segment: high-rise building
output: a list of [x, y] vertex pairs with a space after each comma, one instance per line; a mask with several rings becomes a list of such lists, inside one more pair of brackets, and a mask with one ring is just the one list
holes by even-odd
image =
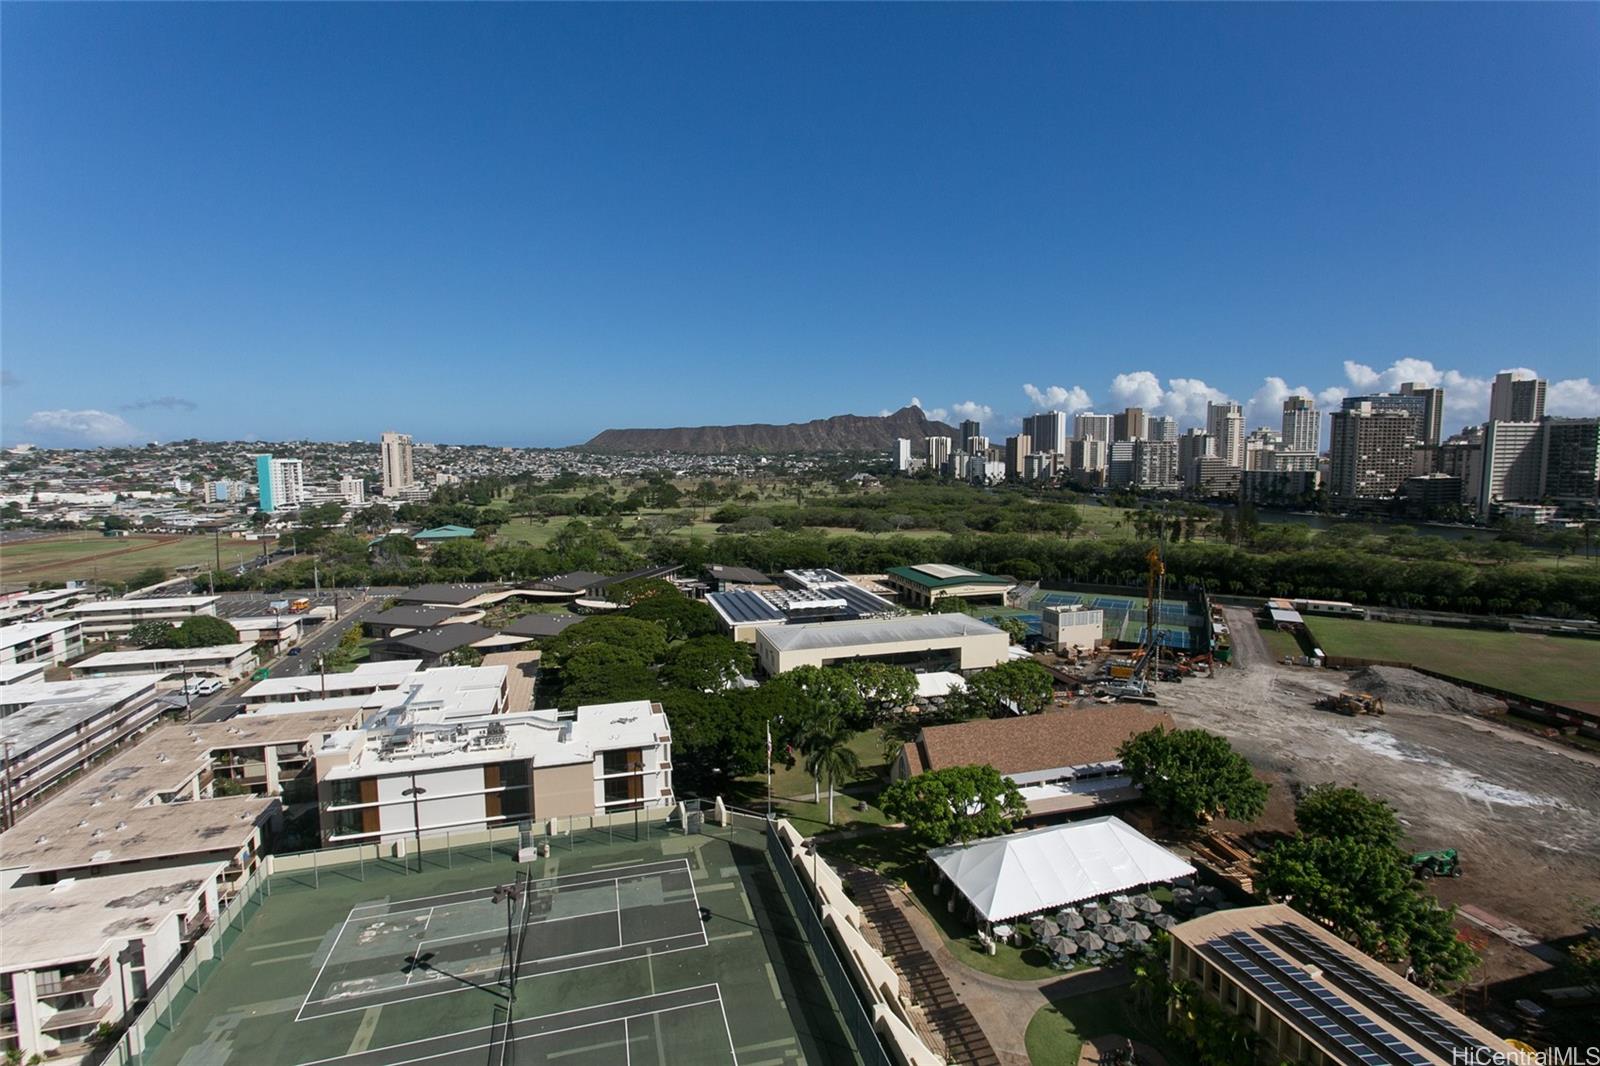
[[1139, 440], [1133, 444], [1133, 482], [1136, 487], [1147, 490], [1170, 491], [1180, 488], [1182, 484], [1178, 463], [1179, 453], [1179, 444], [1177, 440]]
[[982, 457], [987, 454], [989, 447], [989, 439], [979, 434], [973, 434], [965, 439], [963, 450], [969, 455]]
[[1214, 441], [1206, 431], [1195, 428], [1191, 428], [1183, 433], [1179, 440], [1179, 470], [1182, 478], [1189, 484], [1196, 459], [1203, 457], [1215, 457]]
[[1281, 444], [1281, 438], [1277, 432], [1266, 427], [1259, 427], [1248, 434], [1245, 441], [1245, 458], [1242, 469], [1249, 470], [1266, 470], [1273, 469], [1273, 458]]
[[338, 493], [345, 503], [351, 506], [363, 506], [366, 501], [366, 493], [364, 480], [358, 477], [346, 476], [340, 479], [338, 483]]
[[280, 511], [297, 509], [307, 499], [301, 459], [279, 459], [267, 454], [257, 456], [257, 469], [259, 510], [270, 514]]
[[1108, 462], [1108, 444], [1106, 440], [1096, 437], [1081, 437], [1070, 442], [1070, 457], [1069, 466], [1072, 471], [1088, 474], [1099, 474], [1106, 470]]
[[1113, 441], [1128, 441], [1146, 438], [1146, 415], [1140, 407], [1128, 407], [1121, 413], [1113, 416]]
[[952, 451], [952, 438], [945, 436], [929, 436], [925, 440], [927, 465], [936, 476], [942, 469], [945, 463], [949, 458]]
[[1374, 410], [1401, 410], [1412, 419], [1413, 440], [1421, 444], [1438, 445], [1441, 433], [1444, 401], [1444, 389], [1413, 382], [1402, 384], [1398, 393], [1382, 393], [1346, 397], [1341, 404], [1342, 410], [1349, 410], [1366, 403]]
[[1541, 459], [1541, 498], [1575, 502], [1586, 501], [1593, 503], [1600, 499], [1600, 416], [1577, 418], [1547, 418], [1543, 420]]
[[1179, 433], [1177, 420], [1172, 416], [1159, 416], [1146, 419], [1146, 432], [1148, 440], [1157, 441], [1170, 441], [1175, 443], [1178, 439]]
[[387, 497], [398, 496], [415, 487], [412, 452], [414, 447], [410, 435], [387, 431], [381, 434], [382, 494]]
[[1320, 445], [1320, 419], [1310, 396], [1291, 396], [1283, 401], [1282, 416], [1282, 450], [1290, 452], [1318, 452]]
[[1023, 421], [1023, 433], [1031, 437], [1035, 451], [1057, 454], [1065, 454], [1067, 437], [1067, 416], [1061, 411], [1049, 411], [1025, 417]]
[[1386, 499], [1392, 497], [1411, 474], [1415, 423], [1412, 415], [1402, 408], [1377, 407], [1368, 401], [1334, 412], [1330, 421], [1330, 458], [1329, 491], [1332, 496], [1345, 499], [1364, 498]]
[[1421, 383], [1401, 383], [1399, 395], [1419, 398], [1423, 401], [1418, 423], [1417, 441], [1432, 446], [1437, 445], [1441, 441], [1444, 400], [1444, 390], [1439, 387], [1429, 387]]
[[202, 497], [205, 503], [218, 503], [241, 504], [248, 498], [248, 483], [242, 480], [228, 479], [204, 481], [202, 488]]
[[1207, 404], [1207, 433], [1214, 440], [1214, 455], [1230, 466], [1243, 468], [1245, 456], [1245, 425], [1243, 412], [1239, 404], [1231, 402], [1216, 403]]
[[1108, 486], [1120, 488], [1132, 485], [1137, 474], [1136, 461], [1135, 442], [1131, 440], [1125, 441], [1113, 441], [1108, 450], [1108, 459], [1106, 481]]
[[1536, 378], [1516, 378], [1512, 372], [1503, 372], [1496, 375], [1491, 387], [1489, 421], [1526, 422], [1536, 422], [1543, 418], [1547, 388], [1547, 381]]
[[1075, 415], [1074, 426], [1074, 437], [1081, 439], [1096, 439], [1109, 443], [1114, 437], [1114, 416], [1088, 412]]
[[896, 439], [890, 453], [890, 458], [894, 471], [902, 474], [909, 473], [911, 468], [911, 439], [902, 437]]
[[1025, 475], [1025, 457], [1033, 451], [1032, 439], [1026, 434], [1006, 438], [1005, 449], [1005, 464], [1007, 477], [1013, 479], [1022, 479]]
[[969, 441], [981, 434], [981, 426], [979, 421], [969, 419], [961, 422], [959, 429], [959, 445], [962, 451], [967, 451]]
[[1503, 501], [1536, 501], [1541, 497], [1542, 424], [1538, 422], [1514, 422], [1491, 420], [1484, 425], [1483, 445], [1476, 477], [1469, 477], [1469, 491], [1472, 495], [1472, 502], [1480, 517], [1488, 517], [1494, 504]]

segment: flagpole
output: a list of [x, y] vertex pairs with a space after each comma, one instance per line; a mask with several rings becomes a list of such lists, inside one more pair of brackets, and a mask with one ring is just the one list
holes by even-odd
[[771, 725], [770, 719], [766, 726], [766, 765], [767, 787], [767, 820], [771, 822], [772, 812], [772, 748]]

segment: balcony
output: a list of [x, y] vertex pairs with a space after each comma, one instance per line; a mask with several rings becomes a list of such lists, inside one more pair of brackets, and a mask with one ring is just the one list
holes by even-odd
[[200, 938], [213, 924], [213, 916], [208, 913], [202, 912], [191, 918], [186, 920], [182, 923], [181, 938], [184, 943], [192, 943]]
[[109, 973], [109, 965], [102, 963], [92, 969], [77, 973], [69, 974], [54, 981], [39, 980], [36, 989], [38, 997], [43, 998], [96, 990], [105, 982]]
[[110, 1013], [110, 1003], [102, 1003], [80, 1008], [60, 1011], [43, 1020], [39, 1029], [44, 1032], [54, 1032], [89, 1025], [94, 1025], [106, 1019]]

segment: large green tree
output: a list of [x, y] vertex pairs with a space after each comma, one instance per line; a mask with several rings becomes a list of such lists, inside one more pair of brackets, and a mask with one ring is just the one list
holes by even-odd
[[1042, 710], [1053, 698], [1053, 678], [1045, 668], [1031, 659], [1009, 661], [978, 672], [967, 678], [964, 689], [946, 702], [947, 711], [960, 718], [975, 718], [1008, 713], [1033, 714]]
[[146, 649], [167, 647], [175, 628], [168, 622], [151, 620], [137, 623], [131, 628], [125, 638], [126, 642], [138, 648]]
[[662, 681], [670, 687], [691, 689], [702, 692], [720, 692], [729, 688], [753, 669], [753, 653], [750, 645], [721, 636], [712, 635], [693, 638], [673, 646], [667, 653], [661, 672]]
[[917, 686], [915, 674], [906, 667], [868, 660], [854, 660], [837, 668], [854, 683], [868, 713], [876, 720], [899, 713], [912, 704], [916, 696]]
[[688, 598], [675, 590], [646, 596], [636, 601], [626, 612], [627, 617], [659, 624], [671, 641], [718, 634], [719, 625], [716, 613], [708, 604]]
[[1370, 797], [1356, 789], [1324, 784], [1310, 789], [1297, 801], [1295, 815], [1299, 830], [1307, 836], [1352, 839], [1363, 843], [1397, 848], [1403, 835], [1395, 810], [1382, 800]]
[[1198, 826], [1220, 815], [1250, 822], [1264, 811], [1268, 786], [1255, 778], [1247, 761], [1222, 737], [1200, 729], [1168, 730], [1159, 726], [1125, 741], [1118, 754], [1129, 776], [1142, 788], [1145, 796], [1175, 825]]
[[170, 632], [162, 646], [172, 648], [204, 648], [239, 642], [239, 634], [233, 625], [221, 618], [201, 615], [189, 618]]
[[1014, 782], [986, 764], [950, 767], [928, 772], [891, 784], [879, 799], [884, 811], [904, 824], [919, 841], [933, 847], [1005, 834], [1027, 813], [1026, 804]]

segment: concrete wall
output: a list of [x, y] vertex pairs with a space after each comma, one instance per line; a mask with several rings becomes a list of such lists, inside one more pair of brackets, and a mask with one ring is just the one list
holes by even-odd
[[981, 633], [930, 640], [910, 640], [858, 645], [782, 650], [768, 643], [757, 640], [761, 667], [772, 676], [806, 665], [821, 666], [847, 659], [871, 659], [899, 655], [950, 651], [954, 653], [953, 667], [961, 671], [984, 669], [1008, 661], [1009, 637], [1003, 631], [992, 634]]
[[534, 818], [540, 820], [556, 817], [591, 814], [595, 811], [596, 787], [594, 763], [586, 762], [568, 765], [536, 768], [530, 773], [533, 789]]

